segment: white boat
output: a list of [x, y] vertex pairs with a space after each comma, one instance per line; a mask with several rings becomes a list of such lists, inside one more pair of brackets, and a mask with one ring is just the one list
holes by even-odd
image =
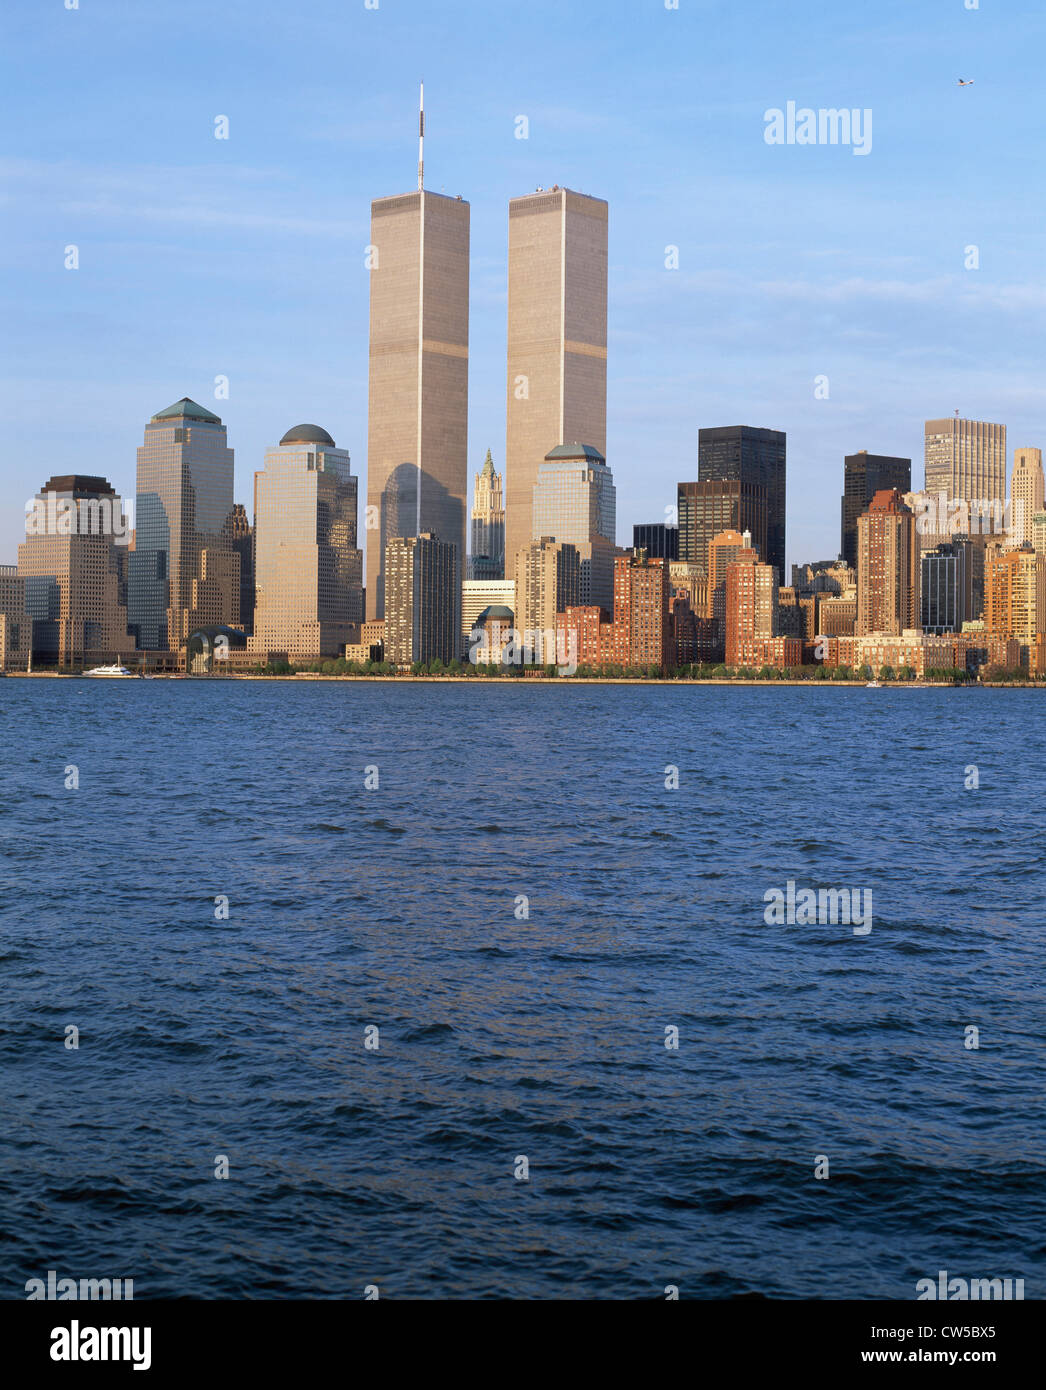
[[83, 672], [86, 677], [119, 678], [127, 678], [132, 677], [132, 672], [122, 664], [102, 665]]
[[874, 680], [866, 683], [866, 688], [882, 688], [880, 681]]

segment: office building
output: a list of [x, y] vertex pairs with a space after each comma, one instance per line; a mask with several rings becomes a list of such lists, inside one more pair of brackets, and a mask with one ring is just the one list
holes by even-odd
[[504, 578], [505, 553], [505, 515], [502, 478], [495, 470], [491, 453], [488, 449], [482, 470], [475, 475], [474, 500], [471, 516], [471, 547], [468, 565], [468, 578], [475, 580], [498, 580]]
[[[226, 429], [219, 417], [186, 397], [150, 418], [137, 454], [137, 488], [134, 548], [129, 557], [127, 612], [140, 649], [178, 651], [198, 624], [194, 611], [193, 585], [200, 577], [200, 552], [232, 549], [225, 528], [233, 508], [233, 450], [227, 446]], [[235, 611], [222, 615], [222, 623], [239, 622], [239, 599]]]
[[779, 584], [785, 576], [786, 518], [786, 435], [782, 431], [744, 426], [699, 429], [699, 481], [731, 480], [766, 488], [766, 545], [760, 545], [761, 530], [742, 517], [742, 524], [732, 523], [734, 529], [750, 529], [762, 560], [776, 567]]
[[229, 622], [236, 622], [249, 636], [252, 632], [255, 601], [254, 568], [254, 530], [249, 521], [243, 504], [236, 503], [226, 524], [225, 537], [232, 550], [239, 558], [239, 608], [238, 617], [229, 618]]
[[670, 562], [679, 562], [679, 526], [669, 526], [663, 523], [634, 524], [633, 531], [632, 549], [644, 549], [649, 558], [662, 558]]
[[0, 671], [24, 669], [28, 666], [32, 639], [32, 624], [26, 607], [25, 578], [19, 577], [15, 565], [0, 565]]
[[617, 550], [614, 540], [616, 529], [616, 493], [611, 472], [600, 452], [590, 445], [569, 443], [550, 451], [539, 467], [533, 493], [532, 523], [538, 536], [551, 535], [558, 541], [572, 544], [577, 548], [581, 567], [581, 605], [598, 605], [610, 613], [613, 603], [613, 566]]
[[1019, 448], [1014, 450], [1014, 462], [1010, 488], [1011, 504], [1011, 538], [1015, 544], [1033, 543], [1033, 527], [1035, 515], [1043, 512], [1046, 507], [1046, 481], [1044, 475], [1041, 450], [1034, 448]]
[[856, 565], [857, 519], [868, 507], [877, 491], [898, 489], [903, 494], [911, 490], [911, 460], [907, 458], [869, 454], [865, 449], [844, 458], [844, 491], [841, 504], [841, 527], [840, 556], [846, 564], [852, 567]]
[[[979, 529], [1001, 530], [1006, 497], [1007, 452], [1005, 425], [962, 419], [957, 417], [925, 421], [925, 492], [935, 499], [944, 496], [948, 501], [961, 500], [967, 504], [969, 514], [960, 519], [957, 529], [970, 533]], [[986, 521], [979, 526], [972, 515], [978, 509]], [[934, 533], [947, 539], [944, 526], [938, 525]]]
[[534, 488], [540, 466], [552, 448], [579, 440], [606, 454], [606, 414], [608, 210], [606, 202], [555, 186], [511, 201], [509, 211], [506, 478], [506, 553], [508, 566], [541, 534], [532, 516]]
[[388, 542], [384, 566], [387, 578], [384, 647], [385, 660], [398, 665], [439, 661], [447, 664], [460, 656], [460, 635], [459, 619], [461, 586], [458, 547], [443, 541], [431, 532], [414, 537], [393, 538]]
[[680, 560], [696, 564], [703, 573], [708, 573], [709, 551], [713, 537], [727, 531], [750, 532], [752, 544], [762, 560], [767, 556], [768, 516], [766, 485], [736, 479], [712, 479], [677, 484]]
[[920, 626], [925, 633], [938, 634], [961, 631], [963, 623], [974, 618], [974, 583], [976, 561], [980, 559], [982, 577], [984, 550], [968, 540], [956, 539], [920, 553]]
[[362, 555], [357, 546], [358, 479], [352, 474], [348, 451], [338, 448], [328, 432], [312, 423], [288, 429], [277, 446], [266, 451], [264, 470], [255, 474], [255, 615], [249, 650], [259, 654], [282, 654], [289, 660], [340, 655], [346, 643], [357, 641], [363, 616]]
[[516, 590], [516, 624], [526, 642], [531, 645], [530, 634], [555, 632], [557, 614], [580, 603], [580, 559], [577, 548], [571, 544], [558, 542], [554, 537], [544, 536], [518, 552], [515, 558]]
[[43, 486], [26, 518], [26, 538], [18, 547], [18, 574], [25, 582], [26, 611], [33, 622], [32, 640], [34, 655], [41, 663], [65, 666], [97, 664], [132, 654], [135, 644], [128, 628], [127, 591], [127, 524], [121, 500], [105, 478], [74, 474], [52, 477]]
[[428, 534], [457, 547], [456, 573], [464, 567], [466, 554], [470, 207], [466, 201], [420, 189], [416, 192], [374, 200], [371, 211], [370, 338], [367, 499], [369, 516], [378, 524], [367, 536], [366, 602], [368, 619], [385, 618], [385, 557], [390, 539]]

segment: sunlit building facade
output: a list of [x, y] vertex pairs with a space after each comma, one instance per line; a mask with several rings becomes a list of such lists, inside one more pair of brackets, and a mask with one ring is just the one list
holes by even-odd
[[33, 622], [33, 651], [42, 663], [64, 666], [94, 664], [130, 654], [136, 644], [128, 629], [127, 591], [128, 531], [121, 500], [104, 477], [64, 474], [45, 483], [26, 519], [26, 538], [18, 548], [18, 574], [24, 579], [27, 611]]
[[316, 425], [301, 425], [286, 432], [278, 446], [266, 452], [264, 470], [255, 474], [255, 617], [249, 649], [260, 654], [281, 654], [290, 659], [339, 655], [346, 644], [358, 640], [363, 615], [362, 556], [357, 546], [357, 478], [352, 474], [348, 451], [337, 448], [330, 434]]
[[[231, 551], [231, 544], [224, 532], [233, 507], [233, 450], [227, 446], [226, 429], [219, 417], [186, 397], [151, 418], [138, 452], [135, 544], [129, 560], [128, 589], [129, 620], [140, 648], [150, 650], [178, 650], [198, 624], [193, 609], [193, 582], [200, 578], [200, 556], [203, 549]], [[220, 616], [223, 623], [239, 623], [239, 593], [234, 610]]]
[[534, 486], [542, 462], [551, 449], [574, 440], [587, 442], [602, 454], [606, 451], [608, 208], [607, 202], [556, 186], [512, 200], [509, 207], [506, 476], [506, 577], [512, 578], [516, 557], [547, 531], [538, 527], [533, 518]]

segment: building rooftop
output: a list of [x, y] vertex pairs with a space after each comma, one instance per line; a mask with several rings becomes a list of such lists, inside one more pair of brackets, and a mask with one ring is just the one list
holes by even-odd
[[545, 461], [582, 459], [603, 464], [606, 462], [604, 455], [592, 445], [575, 442], [558, 446], [545, 455]]
[[150, 417], [153, 422], [171, 419], [187, 418], [209, 423], [221, 423], [220, 417], [185, 396], [164, 410]]
[[334, 440], [328, 432], [315, 424], [305, 423], [291, 428], [281, 437], [280, 446], [296, 443], [308, 443], [325, 445], [332, 448], [336, 447]]
[[60, 475], [51, 477], [41, 488], [41, 494], [46, 492], [64, 495], [70, 494], [75, 498], [86, 497], [115, 496], [114, 490], [110, 483], [103, 477], [91, 475]]

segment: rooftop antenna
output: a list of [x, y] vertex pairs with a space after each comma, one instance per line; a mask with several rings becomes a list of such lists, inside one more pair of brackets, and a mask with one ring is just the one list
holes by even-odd
[[418, 174], [418, 185], [419, 191], [423, 191], [424, 168], [424, 85], [422, 80], [420, 87], [419, 128], [419, 151]]

